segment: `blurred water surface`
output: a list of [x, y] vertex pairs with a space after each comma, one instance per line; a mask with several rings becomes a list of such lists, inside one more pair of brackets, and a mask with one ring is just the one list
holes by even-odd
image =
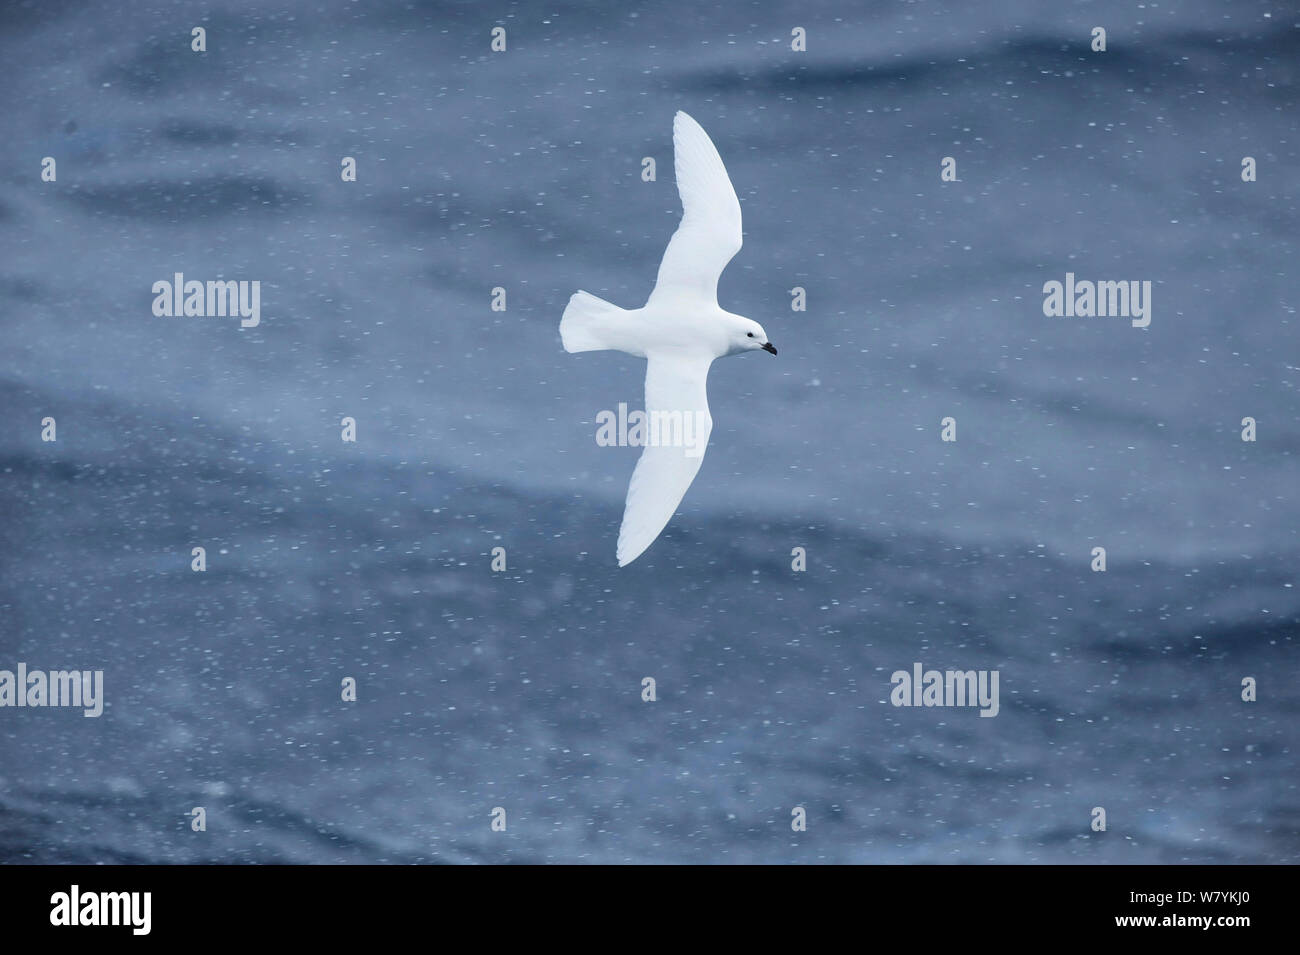
[[[1300, 33], [1293, 10], [1270, 3], [686, 4], [264, 3], [9, 3], [0, 14], [0, 55], [9, 78], [0, 147], [0, 667], [104, 669], [106, 713], [0, 709], [0, 861], [1047, 862], [1295, 862], [1300, 851], [1297, 781], [1298, 479], [1296, 205]], [[642, 362], [616, 353], [565, 355], [556, 328], [566, 299], [580, 287], [630, 308], [643, 303], [680, 210], [670, 168], [674, 110], [695, 115], [716, 142], [742, 202], [747, 242], [720, 282], [721, 305], [762, 322], [781, 353], [719, 361], [710, 378], [713, 437], [702, 471], [665, 534], [630, 568], [614, 568], [614, 539], [636, 451], [595, 446], [596, 412], [641, 403]], [[1000, 670], [1001, 714], [890, 706], [889, 674], [912, 666]], [[261, 281], [262, 321], [152, 316], [152, 284], [174, 275]], [[1152, 322], [1043, 316], [1042, 285], [1077, 278], [1153, 282]], [[1092, 807], [1107, 808], [1109, 832], [1088, 832]], [[1259, 679], [1259, 703], [1239, 700], [1242, 677]], [[57, 183], [38, 181], [42, 156], [57, 157]], [[338, 440], [343, 415], [358, 420], [356, 445]], [[342, 677], [358, 679], [358, 703], [339, 701]], [[808, 809], [808, 832], [790, 832], [791, 807]], [[207, 808], [208, 832], [190, 832], [191, 807]], [[207, 573], [189, 571], [194, 545], [208, 548]], [[1107, 53], [1088, 49], [1094, 25], [1108, 29]], [[191, 27], [207, 28], [207, 53], [189, 50]], [[340, 181], [341, 157], [357, 158], [358, 182]], [[507, 52], [489, 52], [494, 25], [507, 27]], [[957, 419], [958, 442], [938, 441], [943, 417]], [[489, 831], [494, 806], [508, 809], [507, 833]], [[939, 181], [943, 156], [957, 159], [958, 182]], [[658, 703], [640, 701], [642, 677], [657, 679]], [[790, 51], [792, 27], [807, 28], [808, 52]], [[1109, 551], [1105, 575], [1088, 569], [1096, 545]], [[1241, 157], [1257, 159], [1258, 182], [1241, 182]], [[44, 416], [57, 418], [58, 442], [39, 441]], [[1258, 419], [1259, 441], [1239, 439], [1244, 416]], [[506, 573], [488, 571], [494, 546], [508, 552]], [[790, 571], [794, 546], [807, 548], [808, 571]], [[488, 308], [494, 286], [508, 290], [505, 313]], [[807, 289], [808, 311], [790, 311], [793, 287]]]

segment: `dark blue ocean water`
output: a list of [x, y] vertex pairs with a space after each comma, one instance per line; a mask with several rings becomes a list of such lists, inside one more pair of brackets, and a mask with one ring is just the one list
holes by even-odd
[[[0, 125], [0, 667], [103, 669], [106, 712], [0, 708], [0, 862], [1295, 862], [1300, 856], [1300, 586], [1300, 338], [1296, 224], [1300, 166], [1300, 17], [1290, 5], [1264, 2], [577, 4], [227, 2], [6, 4], [0, 11], [0, 57], [8, 83]], [[596, 412], [641, 402], [642, 363], [624, 354], [564, 354], [556, 328], [567, 297], [580, 287], [629, 308], [643, 303], [680, 210], [670, 169], [675, 110], [692, 113], [717, 143], [742, 203], [747, 241], [719, 285], [722, 306], [762, 322], [781, 353], [720, 360], [709, 379], [714, 435], [700, 475], [664, 535], [631, 567], [614, 567], [614, 541], [636, 450], [596, 447]], [[890, 673], [925, 667], [999, 670], [1001, 712], [891, 706]], [[152, 315], [152, 284], [174, 275], [261, 281], [261, 321]], [[1150, 327], [1119, 318], [1045, 318], [1042, 285], [1066, 276], [1153, 283]], [[208, 571], [190, 572], [191, 547], [207, 547]], [[341, 157], [357, 158], [358, 182], [340, 181]], [[207, 53], [190, 51], [191, 27], [207, 28]], [[340, 441], [341, 417], [357, 419], [358, 442]], [[790, 51], [792, 27], [807, 28], [808, 52]], [[495, 25], [507, 28], [507, 52], [488, 50]], [[40, 181], [42, 157], [57, 158], [57, 182]], [[1107, 572], [1090, 571], [1092, 547], [1107, 548]], [[939, 181], [944, 156], [956, 158], [958, 182]], [[1109, 31], [1105, 54], [1088, 48], [1096, 25]], [[190, 831], [192, 807], [207, 809], [207, 832]], [[346, 676], [359, 681], [357, 703], [339, 700]], [[807, 571], [791, 571], [791, 548], [807, 548]], [[1095, 806], [1107, 809], [1108, 831], [1089, 831]], [[1258, 701], [1240, 700], [1242, 678], [1258, 680]], [[790, 831], [794, 806], [807, 809], [808, 831]], [[57, 419], [57, 442], [41, 442], [43, 417]], [[640, 700], [644, 676], [657, 680], [658, 702]]]

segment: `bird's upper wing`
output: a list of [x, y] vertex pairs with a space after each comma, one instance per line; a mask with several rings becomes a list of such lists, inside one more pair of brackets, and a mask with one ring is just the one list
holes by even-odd
[[[707, 404], [706, 381], [712, 358], [651, 355], [647, 362], [645, 397], [647, 416], [647, 441], [630, 481], [616, 552], [619, 567], [635, 559], [654, 541], [672, 516], [700, 467], [712, 426]], [[658, 418], [659, 445], [650, 445], [656, 414]], [[674, 443], [670, 439], [675, 435], [680, 439]]]
[[669, 296], [695, 295], [716, 305], [717, 284], [722, 271], [742, 246], [742, 223], [739, 202], [719, 154], [706, 133], [693, 118], [679, 110], [674, 121], [675, 176], [683, 208], [683, 217], [664, 254], [650, 302]]

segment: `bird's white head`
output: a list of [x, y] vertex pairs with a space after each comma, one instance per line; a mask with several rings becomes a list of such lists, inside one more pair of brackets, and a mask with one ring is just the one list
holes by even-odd
[[728, 315], [731, 320], [730, 337], [728, 355], [755, 350], [764, 350], [773, 355], [777, 355], [777, 349], [773, 346], [761, 325], [749, 319], [734, 315]]

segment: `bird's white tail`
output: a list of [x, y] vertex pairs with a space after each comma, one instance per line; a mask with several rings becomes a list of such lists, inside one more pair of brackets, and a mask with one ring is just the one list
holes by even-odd
[[579, 291], [572, 295], [563, 314], [560, 326], [563, 347], [570, 353], [598, 350], [623, 349], [622, 339], [626, 336], [626, 310], [584, 291]]

